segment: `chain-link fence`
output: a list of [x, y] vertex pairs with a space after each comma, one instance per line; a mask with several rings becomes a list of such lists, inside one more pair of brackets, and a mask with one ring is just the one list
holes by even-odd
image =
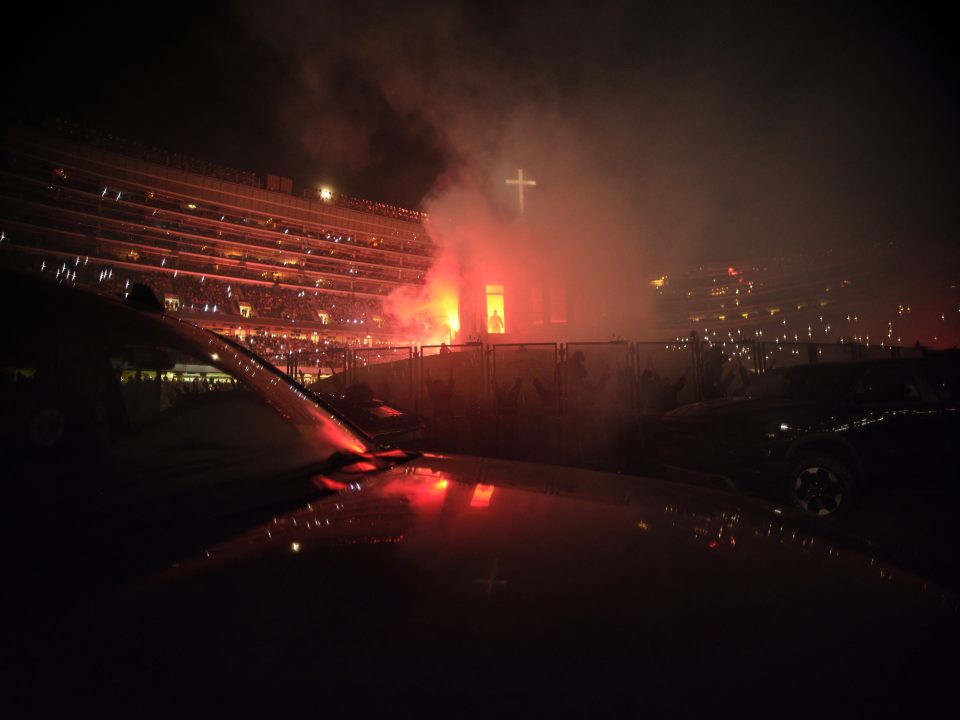
[[506, 457], [546, 461], [556, 456], [559, 437], [558, 421], [560, 409], [559, 346], [555, 343], [534, 343], [530, 344], [499, 344], [492, 346], [490, 356], [489, 407], [491, 411], [492, 423], [491, 439], [495, 454]]
[[388, 347], [386, 348], [362, 348], [353, 351], [352, 372], [351, 383], [367, 385], [375, 395], [386, 402], [403, 406], [411, 409], [415, 406], [414, 361], [414, 347]]
[[349, 375], [351, 356], [351, 350], [340, 348], [338, 349], [328, 349], [312, 352], [299, 353], [296, 357], [296, 362], [299, 368], [309, 368], [316, 379], [312, 387], [315, 391], [332, 393], [343, 392], [349, 385]]
[[378, 398], [420, 414], [427, 426], [426, 446], [439, 450], [547, 462], [603, 465], [606, 458], [624, 458], [628, 469], [636, 469], [644, 453], [643, 428], [669, 410], [690, 402], [735, 396], [760, 373], [797, 365], [923, 355], [923, 349], [894, 347], [751, 340], [717, 343], [693, 338], [669, 342], [607, 342], [439, 345], [435, 346], [343, 349], [300, 354], [288, 370], [311, 366], [324, 378], [314, 386], [322, 392], [341, 392], [353, 384], [366, 384]]
[[480, 344], [425, 346], [421, 348], [417, 378], [417, 408], [428, 424], [428, 440], [444, 450], [469, 453], [483, 452], [488, 445], [485, 428], [481, 420], [485, 405], [487, 372], [486, 351]]
[[636, 380], [636, 410], [642, 417], [658, 417], [664, 412], [680, 405], [694, 402], [697, 398], [697, 378], [695, 360], [695, 346], [687, 342], [640, 342], [632, 344], [634, 373]]

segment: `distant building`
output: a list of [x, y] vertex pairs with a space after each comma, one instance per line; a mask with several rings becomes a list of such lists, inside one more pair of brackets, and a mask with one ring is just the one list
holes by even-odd
[[258, 350], [277, 353], [328, 343], [355, 345], [387, 342], [391, 329], [383, 308], [384, 297], [398, 287], [422, 285], [435, 253], [419, 212], [313, 189], [295, 197], [290, 179], [269, 175], [266, 185], [254, 174], [217, 166], [59, 122], [40, 131], [23, 129], [6, 132], [0, 139], [0, 263], [61, 278], [112, 294], [125, 294], [134, 281], [150, 285], [169, 312], [243, 339], [257, 338]]
[[768, 341], [795, 342], [854, 342], [873, 345], [911, 345], [918, 340], [929, 347], [955, 345], [959, 326], [957, 286], [948, 273], [917, 279], [904, 272], [904, 263], [909, 262], [910, 250], [884, 245], [869, 247], [749, 261], [697, 266], [675, 275], [662, 275], [648, 280], [648, 291], [654, 299], [655, 336], [668, 339], [685, 338], [694, 330], [701, 338], [727, 342], [757, 338]]

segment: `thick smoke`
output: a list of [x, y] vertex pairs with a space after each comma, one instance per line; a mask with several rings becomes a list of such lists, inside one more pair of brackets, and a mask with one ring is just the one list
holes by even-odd
[[[674, 3], [668, 7], [605, 3], [590, 6], [518, 2], [505, 10], [435, 3], [303, 4], [285, 5], [281, 11], [253, 2], [244, 10], [245, 26], [273, 45], [291, 71], [288, 100], [281, 112], [283, 131], [298, 139], [308, 160], [366, 187], [384, 188], [380, 198], [402, 203], [416, 187], [442, 256], [441, 272], [457, 267], [467, 282], [498, 282], [569, 306], [567, 331], [581, 340], [645, 336], [650, 326], [648, 279], [703, 261], [729, 262], [836, 247], [865, 247], [882, 240], [949, 244], [957, 224], [949, 198], [958, 184], [952, 144], [941, 152], [948, 126], [942, 108], [931, 105], [934, 89], [920, 81], [935, 62], [936, 45], [924, 60], [889, 35], [900, 19], [843, 10], [713, 11]], [[518, 216], [516, 189], [503, 183], [520, 168], [538, 184], [527, 191], [527, 213]], [[420, 304], [423, 298], [401, 297], [395, 308]]]

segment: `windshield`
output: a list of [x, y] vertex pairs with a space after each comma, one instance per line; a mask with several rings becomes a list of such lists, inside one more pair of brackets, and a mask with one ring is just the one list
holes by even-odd
[[135, 311], [73, 291], [42, 305], [34, 314], [12, 317], [7, 341], [0, 352], [0, 373], [5, 389], [2, 449], [14, 472], [16, 489], [62, 501], [64, 483], [85, 500], [99, 504], [149, 503], [244, 480], [268, 487], [274, 478], [290, 478], [310, 467], [318, 471], [332, 458], [341, 466], [344, 456], [375, 452], [379, 447], [303, 388], [248, 351], [187, 322]]
[[785, 400], [801, 402], [823, 402], [838, 398], [847, 393], [850, 387], [859, 373], [859, 367], [851, 364], [831, 364], [829, 365], [810, 365], [776, 369], [758, 376], [740, 392], [741, 396], [758, 399], [775, 400]]
[[282, 416], [297, 427], [299, 432], [313, 445], [313, 455], [324, 458], [339, 452], [365, 453], [380, 449], [370, 440], [365, 438], [360, 430], [351, 426], [349, 422], [310, 391], [301, 386], [251, 351], [212, 333], [189, 324], [167, 319], [168, 322], [178, 322], [185, 333], [193, 335], [199, 343], [207, 344], [211, 360], [267, 399]]

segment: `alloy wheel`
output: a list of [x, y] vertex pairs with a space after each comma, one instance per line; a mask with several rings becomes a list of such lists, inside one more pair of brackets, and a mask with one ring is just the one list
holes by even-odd
[[794, 494], [801, 509], [810, 514], [820, 516], [830, 515], [838, 511], [844, 501], [844, 487], [842, 481], [830, 470], [821, 466], [810, 466], [801, 470], [795, 478]]

